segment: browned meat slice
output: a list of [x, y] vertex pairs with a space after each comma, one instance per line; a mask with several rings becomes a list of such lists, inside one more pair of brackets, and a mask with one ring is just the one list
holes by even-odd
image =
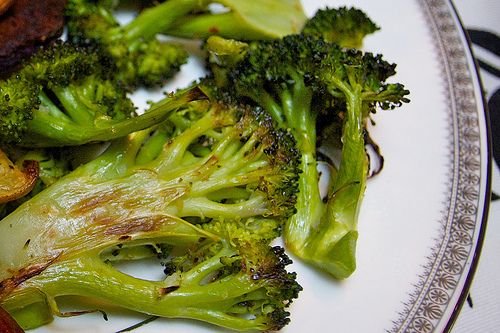
[[66, 4], [66, 0], [16, 0], [5, 13], [0, 16], [0, 73], [4, 73], [15, 66], [35, 52], [42, 46], [57, 38], [62, 34], [64, 23], [64, 18], [63, 11]]

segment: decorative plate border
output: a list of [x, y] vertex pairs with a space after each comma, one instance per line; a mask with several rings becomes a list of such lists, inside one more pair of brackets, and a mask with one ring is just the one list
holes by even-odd
[[449, 135], [449, 166], [447, 186], [447, 200], [443, 202], [444, 208], [438, 236], [416, 285], [398, 318], [387, 332], [391, 333], [400, 332], [431, 333], [439, 326], [446, 326], [446, 330], [452, 328], [448, 322], [443, 325], [441, 321], [450, 308], [457, 314], [466, 295], [462, 295], [458, 305], [451, 301], [456, 298], [456, 293], [462, 293], [461, 282], [465, 275], [470, 283], [469, 268], [471, 258], [479, 248], [477, 240], [484, 220], [478, 220], [481, 215], [481, 172], [483, 168], [481, 157], [482, 152], [478, 110], [473, 82], [474, 69], [468, 61], [466, 48], [456, 23], [452, 5], [447, 0], [417, 0], [432, 34], [441, 70], [441, 75], [445, 89], [443, 92], [448, 102], [447, 108]]

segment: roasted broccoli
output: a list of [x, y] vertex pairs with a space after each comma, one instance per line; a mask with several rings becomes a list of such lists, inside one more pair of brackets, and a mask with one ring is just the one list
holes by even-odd
[[327, 41], [334, 44], [338, 44], [343, 47], [359, 49], [362, 45], [364, 39], [367, 35], [372, 34], [380, 29], [367, 15], [364, 11], [353, 7], [341, 7], [335, 8], [327, 7], [317, 11], [314, 16], [307, 20], [300, 33], [311, 35], [316, 35], [321, 36]]
[[0, 82], [0, 144], [5, 145], [10, 144], [29, 147], [38, 147], [72, 145], [79, 145], [93, 141], [110, 140], [151, 126], [164, 120], [178, 107], [188, 101], [203, 96], [194, 92], [172, 97], [170, 102], [149, 110], [144, 114], [137, 116], [135, 106], [127, 95], [128, 91], [113, 78], [113, 66], [105, 61], [98, 48], [90, 44], [84, 47], [65, 42], [59, 42], [39, 52], [8, 78]]
[[[198, 38], [205, 39], [214, 34], [229, 39], [234, 39], [243, 41], [272, 39], [299, 32], [307, 19], [300, 0], [279, 0], [275, 1], [259, 0], [248, 1], [242, 0], [228, 0], [208, 1], [204, 0], [198, 10], [178, 20], [168, 31], [168, 35], [185, 38]], [[213, 4], [220, 4], [214, 8]]]
[[[142, 9], [132, 21], [121, 25], [114, 17], [115, 2], [106, 0], [93, 1], [87, 0], [69, 0], [66, 10], [68, 33], [72, 41], [96, 39], [107, 51], [117, 65], [116, 77], [126, 85], [132, 87], [143, 85], [150, 87], [159, 86], [174, 75], [187, 60], [188, 54], [180, 41], [176, 42], [157, 39], [158, 35], [195, 39], [204, 38], [213, 34], [222, 34], [229, 38], [248, 40], [267, 37], [272, 38], [299, 31], [302, 27], [306, 17], [299, 0], [261, 1], [252, 1], [251, 4], [242, 0], [231, 1], [195, 0], [170, 0]], [[211, 8], [217, 3], [227, 7], [223, 13], [212, 12]]]
[[[215, 94], [227, 94], [246, 103], [253, 103], [263, 108], [270, 113], [280, 127], [288, 129], [293, 135], [302, 156], [300, 168], [299, 189], [297, 204], [297, 212], [292, 218], [295, 222], [290, 222], [289, 226], [299, 222], [304, 228], [318, 222], [325, 212], [326, 206], [320, 193], [318, 182], [320, 176], [317, 169], [317, 144], [316, 119], [320, 113], [331, 110], [323, 107], [326, 102], [325, 98], [333, 100], [317, 83], [316, 77], [322, 61], [329, 56], [327, 44], [314, 37], [302, 35], [291, 35], [271, 41], [260, 41], [247, 44], [246, 48], [239, 45], [236, 52], [224, 53], [224, 39], [213, 37], [207, 42], [212, 59], [226, 58], [222, 67], [212, 60], [214, 66], [212, 75], [202, 80], [202, 84], [208, 85]], [[307, 229], [294, 236], [307, 238]], [[229, 50], [234, 49], [234, 42], [228, 41]], [[218, 45], [216, 52], [210, 45]], [[231, 62], [235, 59], [240, 59], [235, 63]], [[292, 236], [288, 235], [286, 241]]]
[[368, 167], [369, 163], [365, 147], [367, 129], [366, 124], [370, 115], [378, 109], [391, 110], [409, 101], [408, 96], [409, 92], [401, 83], [386, 83], [387, 79], [396, 74], [396, 65], [385, 61], [380, 54], [365, 53], [352, 49], [344, 50], [334, 44], [329, 46], [331, 56], [324, 59], [321, 70], [317, 72], [318, 78], [329, 93], [345, 100], [346, 110], [343, 115], [343, 125], [341, 137], [341, 158], [333, 188], [329, 194], [326, 213], [320, 221], [306, 226], [300, 221], [291, 219], [285, 230], [285, 239], [289, 247], [302, 258], [340, 278], [345, 278], [351, 275], [356, 266], [355, 252], [358, 233], [357, 228], [358, 217], [365, 190], [366, 181], [369, 175]]
[[[290, 322], [289, 314], [286, 310], [293, 300], [297, 298], [302, 288], [296, 281], [296, 274], [285, 271], [285, 267], [292, 262], [285, 253], [283, 248], [278, 246], [271, 247], [254, 232], [248, 232], [237, 221], [221, 221], [215, 220], [201, 226], [204, 230], [208, 231], [220, 239], [217, 243], [210, 240], [202, 241], [188, 251], [185, 255], [173, 258], [165, 264], [165, 271], [169, 279], [179, 279], [182, 286], [192, 288], [203, 295], [194, 306], [189, 299], [183, 305], [188, 318], [194, 307], [201, 313], [210, 311], [218, 317], [216, 323], [222, 326], [248, 331], [278, 331]], [[225, 289], [226, 298], [215, 303], [212, 295], [220, 294], [221, 289]], [[200, 282], [210, 276], [210, 284], [200, 286]]]
[[[213, 70], [202, 82], [217, 94], [228, 94], [238, 100], [256, 104], [268, 111], [281, 127], [289, 129], [296, 139], [302, 158], [296, 214], [292, 216], [285, 228], [284, 239], [289, 249], [299, 257], [324, 269], [338, 278], [345, 278], [353, 272], [355, 267], [355, 254], [356, 222], [367, 175], [367, 160], [364, 145], [365, 121], [378, 105], [384, 109], [393, 108], [406, 101], [408, 92], [401, 84], [385, 84], [386, 79], [395, 74], [395, 65], [384, 62], [380, 56], [344, 48], [336, 44], [329, 43], [320, 36], [297, 34], [270, 41], [261, 41], [244, 44], [213, 37], [207, 43]], [[333, 170], [330, 192], [326, 197], [322, 196], [318, 185], [319, 175], [317, 168], [317, 128], [326, 124], [316, 124], [319, 116], [324, 120], [336, 123], [340, 132], [336, 146], [343, 150], [339, 170]]]
[[172, 1], [167, 1], [163, 5], [146, 9], [142, 14], [127, 24], [120, 24], [114, 16], [117, 1], [101, 0], [96, 1], [86, 0], [68, 0], [65, 10], [69, 40], [78, 43], [86, 43], [89, 39], [96, 40], [111, 58], [116, 67], [115, 77], [126, 86], [133, 89], [141, 85], [149, 87], [159, 86], [178, 72], [181, 66], [187, 62], [188, 54], [179, 43], [165, 42], [159, 40], [156, 35], [162, 32], [178, 17], [184, 15], [190, 10], [190, 6], [171, 6]]
[[[269, 247], [270, 242], [281, 234], [284, 223], [295, 213], [298, 165], [301, 159], [293, 138], [287, 131], [276, 128], [271, 118], [262, 109], [221, 101], [200, 100], [185, 104], [164, 123], [113, 141], [102, 154], [62, 178], [33, 197], [0, 222], [0, 233], [5, 241], [0, 241], [0, 303], [25, 329], [49, 323], [54, 315], [62, 315], [57, 308], [57, 297], [63, 295], [80, 295], [102, 300], [156, 316], [191, 318], [238, 330], [268, 330], [279, 329], [288, 323], [288, 314], [285, 310], [301, 289], [295, 280], [295, 274], [286, 272], [285, 267], [290, 261], [281, 250]], [[123, 274], [111, 265], [118, 260], [135, 259], [152, 254], [175, 258], [165, 263], [167, 276], [163, 281], [147, 281]]]

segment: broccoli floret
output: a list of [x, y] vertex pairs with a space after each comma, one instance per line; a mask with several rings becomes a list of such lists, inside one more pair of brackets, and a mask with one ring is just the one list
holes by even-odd
[[381, 29], [368, 17], [364, 11], [353, 7], [348, 8], [346, 7], [333, 8], [327, 7], [324, 9], [319, 9], [312, 18], [307, 20], [301, 32], [308, 35], [317, 35], [321, 36], [328, 42], [341, 45], [342, 47], [359, 49], [362, 46], [364, 38], [369, 35]]
[[[248, 2], [241, 0], [218, 1], [208, 0], [170, 0], [142, 9], [131, 22], [120, 25], [113, 16], [115, 8], [109, 1], [69, 0], [66, 9], [69, 35], [72, 40], [84, 40], [88, 38], [95, 38], [103, 45], [118, 66], [117, 77], [128, 86], [144, 85], [150, 87], [158, 86], [174, 75], [187, 60], [187, 53], [180, 43], [161, 41], [156, 36], [161, 35], [193, 39], [202, 39], [215, 34], [235, 39], [248, 40], [274, 38], [299, 31], [307, 19], [299, 0], [257, 1]], [[225, 6], [222, 12], [213, 9], [213, 5]]]
[[168, 1], [161, 5], [146, 9], [130, 23], [122, 25], [114, 18], [115, 4], [109, 1], [69, 0], [65, 10], [69, 38], [72, 42], [81, 43], [91, 39], [97, 41], [116, 65], [117, 69], [115, 73], [116, 79], [133, 90], [139, 86], [154, 87], [159, 86], [179, 71], [182, 65], [187, 62], [188, 54], [179, 43], [160, 41], [156, 36], [172, 24], [175, 19], [187, 13], [193, 5], [180, 6], [179, 4], [173, 5], [173, 1]]
[[[336, 44], [329, 43], [319, 36], [296, 34], [270, 41], [253, 42], [246, 45], [234, 44], [229, 41], [225, 50], [223, 38], [207, 43], [214, 70], [202, 83], [210, 87], [215, 94], [228, 94], [247, 103], [253, 102], [268, 111], [281, 127], [288, 128], [295, 138], [302, 157], [297, 204], [297, 213], [291, 217], [284, 230], [284, 240], [289, 249], [300, 258], [324, 269], [338, 278], [345, 278], [353, 272], [355, 267], [355, 256], [356, 222], [367, 175], [367, 160], [364, 145], [365, 121], [376, 108], [389, 109], [409, 100], [405, 97], [408, 93], [401, 84], [385, 84], [386, 80], [395, 74], [395, 65], [383, 61], [380, 55], [364, 54], [353, 49], [345, 49]], [[321, 196], [318, 183], [319, 177], [317, 166], [318, 129], [326, 125], [318, 123], [318, 119], [331, 122], [330, 127], [340, 130], [336, 144], [342, 151], [339, 170], [333, 170], [330, 192], [325, 198]], [[215, 51], [209, 45], [218, 45]]]
[[[367, 129], [366, 124], [370, 114], [378, 109], [386, 110], [393, 109], [409, 102], [408, 92], [401, 83], [386, 83], [387, 79], [396, 74], [396, 65], [385, 61], [380, 54], [365, 53], [353, 49], [343, 50], [339, 47], [331, 45], [331, 56], [324, 59], [322, 71], [318, 72], [318, 78], [332, 95], [341, 95], [346, 104], [341, 138], [342, 146], [340, 163], [333, 188], [329, 195], [326, 213], [318, 224], [310, 225], [305, 228], [302, 224], [292, 219], [286, 228], [285, 237], [289, 246], [304, 259], [322, 268], [340, 278], [345, 278], [351, 275], [356, 266], [355, 251], [358, 233], [357, 228], [358, 217], [365, 190], [366, 181], [369, 176], [368, 168], [369, 164], [365, 147], [365, 143]], [[296, 237], [300, 232], [307, 232], [307, 237]]]
[[84, 47], [64, 42], [58, 42], [34, 55], [21, 69], [5, 80], [0, 81], [0, 144], [11, 144], [28, 147], [39, 147], [73, 145], [79, 145], [94, 141], [110, 140], [150, 126], [165, 120], [177, 107], [194, 98], [199, 98], [193, 93], [187, 93], [181, 96], [173, 97], [171, 103], [166, 103], [161, 107], [149, 110], [147, 113], [137, 116], [135, 106], [127, 96], [128, 91], [113, 78], [113, 66], [106, 62], [96, 47], [90, 44]]
[[[290, 35], [271, 41], [257, 41], [244, 45], [238, 44], [235, 49], [233, 41], [227, 41], [227, 48], [224, 47], [225, 40], [217, 37], [211, 37], [207, 43], [211, 57], [212, 75], [202, 80], [202, 84], [209, 86], [214, 94], [227, 94], [238, 100], [248, 103], [255, 103], [269, 112], [281, 128], [286, 128], [293, 134], [302, 157], [300, 167], [299, 190], [297, 202], [297, 213], [291, 218], [307, 226], [318, 222], [325, 212], [326, 206], [320, 193], [318, 182], [320, 176], [317, 169], [317, 143], [316, 120], [319, 115], [330, 109], [323, 107], [328, 99], [332, 99], [315, 81], [315, 72], [325, 57], [329, 56], [325, 43], [311, 36], [299, 35]], [[219, 46], [214, 51], [213, 45]]]
[[[58, 315], [56, 297], [62, 295], [81, 295], [99, 299], [135, 310], [159, 316], [192, 318], [235, 329], [267, 330], [280, 328], [288, 322], [285, 306], [295, 297], [300, 288], [295, 281], [295, 275], [284, 272], [284, 266], [290, 261], [279, 251], [269, 249], [270, 242], [281, 234], [284, 223], [295, 211], [298, 166], [300, 159], [293, 137], [286, 131], [276, 129], [270, 117], [260, 109], [218, 101], [201, 100], [189, 103], [180, 108], [166, 122], [112, 142], [105, 152], [67, 175], [32, 198], [0, 222], [0, 235], [9, 241], [0, 241], [0, 305], [15, 317], [23, 327], [35, 327], [51, 321], [53, 315]], [[177, 269], [163, 281], [146, 281], [123, 274], [110, 265], [118, 258], [130, 259], [147, 255], [146, 246], [154, 248], [159, 253], [170, 247], [201, 251], [200, 245], [208, 243], [211, 250], [205, 253], [205, 260], [190, 270], [184, 262], [184, 273]], [[225, 276], [214, 283], [198, 284], [224, 271]], [[127, 252], [115, 257], [116, 250]], [[137, 246], [140, 254], [133, 255]]]
[[[244, 41], [272, 39], [299, 32], [307, 19], [300, 0], [280, 0], [276, 1], [258, 0], [249, 1], [239, 0], [219, 0], [217, 1], [207, 1], [195, 12], [180, 19], [168, 31], [168, 35], [185, 38], [198, 38], [205, 39], [213, 35], [221, 36], [228, 39], [234, 39]], [[214, 10], [210, 5], [219, 4], [220, 6]]]
[[[292, 263], [282, 247], [277, 246], [271, 247], [257, 235], [248, 232], [237, 223], [215, 220], [201, 226], [205, 230], [210, 232], [217, 236], [220, 241], [215, 243], [210, 240], [197, 244], [183, 255], [169, 260], [165, 265], [165, 273], [171, 278], [179, 279], [182, 286], [188, 286], [209, 294], [217, 294], [221, 287], [227, 288], [227, 299], [223, 302], [214, 303], [211, 297], [206, 297], [205, 301], [200, 300], [196, 305], [198, 311], [204, 311], [209, 310], [217, 313], [219, 325], [228, 326], [226, 322], [232, 322], [232, 327], [241, 330], [278, 331], [290, 322], [289, 313], [286, 309], [299, 294], [302, 288], [296, 281], [296, 274], [285, 271], [286, 266]], [[208, 278], [210, 282], [200, 287], [202, 280]]]

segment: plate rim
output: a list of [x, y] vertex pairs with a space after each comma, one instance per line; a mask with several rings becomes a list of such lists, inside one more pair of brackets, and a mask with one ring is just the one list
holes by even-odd
[[[462, 272], [456, 280], [451, 281], [457, 284], [448, 290], [444, 288], [440, 290], [446, 293], [447, 301], [443, 303], [429, 301], [430, 285], [434, 280], [428, 283], [424, 281], [428, 276], [429, 268], [436, 269], [437, 259], [432, 257], [437, 256], [435, 248], [442, 239], [436, 240], [434, 247], [430, 248], [432, 254], [428, 256], [427, 263], [423, 268], [425, 273], [419, 274], [419, 282], [415, 284], [409, 300], [403, 303], [404, 307], [398, 314], [398, 319], [392, 321], [393, 327], [385, 331], [389, 333], [412, 331], [426, 333], [435, 332], [438, 327], [443, 327], [442, 333], [450, 333], [467, 299], [479, 261], [487, 227], [491, 195], [492, 177], [492, 152], [491, 131], [489, 113], [477, 61], [474, 56], [472, 44], [458, 12], [452, 0], [416, 0], [423, 16], [429, 33], [434, 37], [449, 34], [447, 40], [439, 42], [434, 38], [434, 48], [441, 50], [435, 53], [442, 71], [440, 75], [442, 83], [446, 89], [450, 90], [450, 86], [458, 84], [450, 76], [443, 72], [450, 66], [449, 52], [457, 52], [453, 47], [460, 46], [459, 52], [464, 51], [458, 58], [468, 66], [463, 72], [470, 75], [470, 81], [466, 86], [473, 92], [474, 106], [474, 113], [477, 117], [477, 121], [484, 120], [484, 134], [479, 122], [475, 128], [480, 129], [477, 133], [479, 164], [484, 160], [485, 166], [478, 165], [479, 172], [485, 171], [485, 175], [478, 174], [479, 181], [483, 176], [485, 181], [477, 183], [477, 189], [483, 191], [475, 193], [478, 204], [474, 215], [476, 219], [472, 230], [471, 243], [471, 248], [463, 262]], [[459, 108], [450, 105], [451, 98], [449, 95], [446, 102], [448, 116], [459, 116]], [[450, 150], [459, 149], [465, 142], [463, 137], [454, 140], [449, 138]], [[446, 214], [454, 214], [450, 204], [446, 204], [445, 211], [441, 219], [447, 220]], [[446, 181], [450, 189], [448, 199], [452, 198], [453, 186], [448, 184], [456, 179], [450, 175]], [[445, 27], [445, 32], [440, 32], [435, 24], [440, 24]], [[450, 164], [456, 163], [455, 159], [448, 156]], [[463, 171], [464, 166], [459, 166], [455, 172]], [[447, 167], [450, 173], [454, 172], [454, 167]], [[445, 225], [447, 221], [440, 221], [441, 227]], [[455, 125], [459, 120], [453, 120], [451, 125]], [[452, 309], [448, 316], [444, 316], [450, 308]], [[440, 237], [444, 238], [446, 234], [442, 231]], [[463, 284], [458, 283], [465, 276]], [[450, 133], [459, 132], [454, 128]], [[444, 255], [438, 259], [446, 259]], [[455, 222], [450, 222], [451, 227]], [[424, 290], [427, 283], [428, 289]], [[484, 201], [481, 205], [481, 197]], [[476, 220], [480, 216], [482, 220]], [[485, 153], [485, 157], [480, 156]]]
[[471, 39], [465, 27], [458, 11], [453, 1], [448, 0], [453, 11], [459, 23], [458, 27], [461, 31], [465, 38], [467, 50], [471, 54], [473, 61], [473, 72], [476, 76], [481, 94], [482, 104], [482, 111], [485, 117], [487, 159], [486, 174], [485, 200], [483, 208], [483, 215], [482, 220], [479, 226], [480, 230], [476, 246], [474, 252], [474, 256], [463, 288], [457, 303], [445, 327], [444, 332], [451, 332], [458, 318], [465, 303], [468, 302], [470, 289], [472, 285], [477, 269], [483, 246], [488, 222], [491, 199], [492, 191], [492, 158], [493, 154], [492, 149], [491, 126], [488, 105], [477, 58], [475, 57]]

